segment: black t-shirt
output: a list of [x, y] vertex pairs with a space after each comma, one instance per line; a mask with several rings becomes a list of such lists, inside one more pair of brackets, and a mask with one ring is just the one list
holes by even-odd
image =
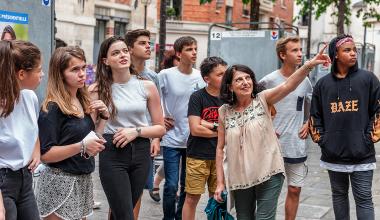
[[[208, 94], [205, 88], [203, 88], [193, 93], [190, 98], [188, 108], [188, 116], [198, 116], [202, 119], [211, 123], [218, 122], [218, 111], [219, 107], [223, 104], [221, 100], [217, 97]], [[197, 159], [208, 160], [214, 160], [216, 153], [217, 137], [209, 138], [193, 136], [190, 133], [187, 145], [187, 156]]]
[[[48, 151], [54, 146], [63, 146], [77, 143], [83, 140], [89, 132], [95, 129], [95, 125], [89, 114], [85, 114], [84, 118], [80, 118], [73, 116], [65, 115], [60, 109], [57, 104], [52, 102], [48, 106], [48, 112], [40, 111], [38, 122], [39, 130], [39, 135], [41, 147], [41, 155], [45, 154]], [[90, 159], [86, 159], [78, 153], [78, 154], [59, 162], [53, 163], [49, 163], [48, 165], [55, 168], [58, 168], [66, 172], [74, 174], [88, 174], [94, 171], [95, 167], [95, 162], [94, 157], [90, 157]]]

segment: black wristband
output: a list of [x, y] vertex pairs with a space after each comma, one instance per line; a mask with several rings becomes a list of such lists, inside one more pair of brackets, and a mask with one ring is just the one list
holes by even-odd
[[108, 120], [110, 118], [105, 116], [101, 113], [99, 115], [99, 119], [100, 118], [104, 120]]

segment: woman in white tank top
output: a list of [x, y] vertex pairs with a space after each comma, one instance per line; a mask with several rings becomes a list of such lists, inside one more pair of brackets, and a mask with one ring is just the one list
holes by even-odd
[[[133, 219], [133, 209], [141, 195], [145, 184], [148, 177], [151, 164], [151, 159], [150, 138], [159, 138], [163, 136], [165, 132], [162, 109], [158, 92], [154, 83], [150, 81], [144, 80], [138, 77], [131, 66], [131, 60], [128, 48], [123, 38], [117, 37], [112, 37], [107, 39], [102, 43], [98, 57], [96, 82], [90, 89], [94, 100], [100, 99], [109, 107], [111, 115], [107, 122], [100, 121], [96, 126], [99, 133], [103, 133], [103, 137], [107, 140], [104, 151], [100, 153], [99, 160], [99, 170], [101, 182], [111, 209], [111, 219]], [[151, 125], [148, 123], [147, 114], [151, 117]], [[104, 118], [101, 114], [99, 118]]]

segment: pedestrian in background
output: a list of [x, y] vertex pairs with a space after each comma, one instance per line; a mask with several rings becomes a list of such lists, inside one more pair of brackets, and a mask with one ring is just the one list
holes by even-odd
[[[164, 220], [182, 219], [182, 209], [185, 198], [184, 187], [185, 189], [186, 150], [187, 140], [190, 133], [187, 115], [188, 105], [189, 99], [192, 93], [204, 87], [205, 83], [202, 78], [199, 70], [193, 68], [197, 58], [197, 42], [192, 36], [185, 36], [177, 39], [174, 43], [174, 47], [176, 55], [180, 60], [179, 66], [162, 70], [158, 76], [159, 78], [165, 117], [165, 124], [167, 131], [166, 135], [162, 139], [161, 143], [164, 161], [165, 180], [163, 200], [163, 204]], [[178, 183], [180, 183], [180, 194], [178, 200], [176, 204], [176, 197], [178, 189]]]
[[85, 74], [86, 60], [83, 50], [78, 47], [69, 46], [56, 49], [51, 58], [49, 65], [49, 76], [46, 91], [46, 96], [43, 102], [38, 121], [42, 160], [47, 166], [42, 172], [38, 180], [36, 190], [36, 196], [40, 214], [45, 220], [66, 219], [83, 219], [92, 214], [93, 202], [93, 186], [91, 174], [95, 168], [95, 156], [104, 149], [104, 140], [99, 138], [95, 135], [90, 135], [95, 129], [94, 120], [91, 116], [91, 112], [100, 111], [106, 118], [109, 114], [106, 107], [102, 102], [90, 103], [90, 98], [85, 86], [86, 72]]
[[[161, 163], [157, 169], [153, 180], [153, 188], [149, 190], [150, 197], [155, 201], [158, 202], [161, 200], [160, 194], [159, 193], [160, 189], [159, 187], [161, 182], [165, 179], [164, 164], [165, 163]], [[168, 69], [179, 65], [179, 59], [175, 54], [174, 49], [170, 49], [172, 50], [165, 51], [164, 56], [164, 60], [163, 60], [161, 68], [164, 69]]]
[[227, 188], [229, 200], [228, 207], [236, 206], [236, 211], [238, 220], [254, 219], [258, 220], [267, 219], [275, 220], [278, 199], [283, 184], [285, 171], [283, 159], [281, 155], [279, 143], [272, 124], [271, 115], [268, 106], [277, 103], [296, 88], [317, 64], [328, 64], [329, 59], [327, 55], [322, 54], [325, 47], [313, 59], [301, 67], [284, 82], [274, 88], [262, 91], [256, 80], [254, 72], [245, 65], [234, 65], [228, 68], [223, 79], [221, 89], [221, 98], [225, 103], [219, 110], [218, 144], [216, 157], [217, 179], [217, 188], [215, 194], [215, 200], [222, 202], [221, 194]]
[[[130, 51], [131, 57], [131, 64], [134, 68], [140, 77], [152, 81], [156, 86], [159, 92], [159, 81], [157, 75], [157, 73], [153, 71], [146, 67], [146, 61], [151, 58], [150, 35], [150, 31], [143, 29], [135, 29], [137, 30], [128, 31], [125, 37], [125, 41]], [[158, 155], [160, 150], [160, 138], [155, 138], [151, 140], [151, 164], [148, 177], [145, 188], [149, 190], [153, 188], [153, 161], [154, 157]], [[141, 204], [141, 196], [134, 209], [134, 220], [138, 220], [139, 213]], [[151, 118], [148, 112], [147, 117], [150, 124], [151, 124]]]
[[[103, 136], [106, 140], [105, 149], [99, 156], [99, 169], [100, 179], [108, 201], [111, 211], [111, 219], [117, 220], [134, 219], [133, 210], [137, 203], [140, 197], [149, 174], [149, 169], [151, 162], [151, 150], [149, 138], [160, 138], [165, 132], [162, 109], [159, 94], [154, 83], [148, 80], [143, 80], [131, 66], [131, 59], [129, 50], [123, 38], [119, 37], [110, 37], [101, 44], [97, 65], [98, 68], [96, 81], [90, 88], [93, 100], [102, 100], [110, 110], [110, 118], [104, 122], [103, 121], [97, 125], [97, 131], [104, 133]], [[148, 113], [151, 119], [151, 125], [147, 117]]]
[[37, 97], [32, 90], [36, 89], [40, 82], [43, 75], [42, 68], [41, 52], [35, 45], [29, 42], [14, 40], [16, 41], [0, 41], [0, 139], [0, 189], [5, 210], [5, 219], [10, 220], [36, 220], [40, 219], [33, 189], [32, 173], [40, 162], [40, 145], [38, 137], [38, 125], [37, 123], [39, 106]]

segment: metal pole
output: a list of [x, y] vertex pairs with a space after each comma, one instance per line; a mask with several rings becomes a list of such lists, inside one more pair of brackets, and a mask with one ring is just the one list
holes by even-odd
[[308, 32], [307, 43], [306, 58], [309, 59], [310, 59], [311, 42], [311, 30], [312, 14], [312, 0], [309, 0], [309, 4], [308, 19]]
[[158, 68], [156, 69], [161, 70], [160, 64], [161, 64], [164, 58], [165, 47], [166, 43], [166, 21], [167, 17], [166, 12], [166, 2], [165, 0], [161, 0], [160, 5], [160, 20], [159, 39], [159, 51]]
[[367, 28], [367, 24], [364, 24], [364, 31], [363, 42], [362, 57], [361, 67], [359, 68], [365, 68], [365, 60], [366, 44], [366, 40]]
[[144, 29], [148, 28], [147, 27], [147, 4], [145, 4], [144, 7]]

